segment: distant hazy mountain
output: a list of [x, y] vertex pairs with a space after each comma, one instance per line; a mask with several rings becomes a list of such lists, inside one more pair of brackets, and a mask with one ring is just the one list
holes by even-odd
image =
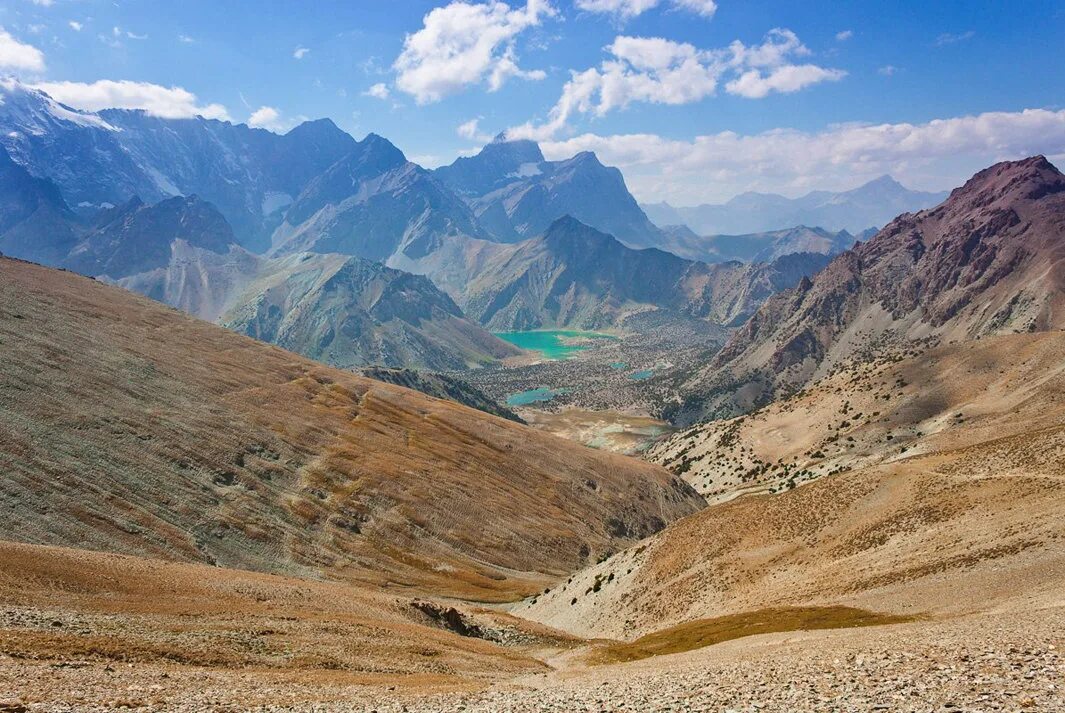
[[254, 255], [237, 245], [231, 227], [213, 205], [195, 196], [170, 198], [149, 206], [135, 198], [120, 206], [102, 211], [96, 220], [86, 225], [65, 208], [53, 185], [42, 179], [34, 179], [0, 152], [0, 253], [66, 268], [113, 282], [206, 319], [339, 367], [370, 365], [440, 369], [457, 369], [487, 363], [520, 352], [465, 318], [456, 303], [429, 280], [350, 255], [300, 253], [272, 259]]
[[371, 134], [343, 158], [311, 181], [287, 210], [283, 221], [273, 234], [271, 254], [278, 255], [305, 251], [342, 253], [384, 262], [401, 254], [417, 259], [437, 248], [442, 237], [451, 236], [489, 237], [481, 229], [468, 206], [426, 170], [408, 161], [400, 150], [382, 137]]
[[136, 197], [123, 205], [103, 212], [97, 219], [93, 228], [86, 233], [59, 264], [80, 273], [117, 279], [156, 268], [167, 263], [170, 258], [172, 241], [179, 239], [194, 247], [199, 247], [217, 253], [224, 253], [236, 242], [232, 229], [215, 207], [195, 196], [170, 198], [149, 207]]
[[297, 254], [281, 258], [261, 261], [258, 273], [233, 300], [231, 308], [218, 320], [224, 326], [341, 368], [368, 365], [399, 366], [444, 370], [473, 367], [520, 352], [466, 319], [458, 306], [426, 277], [408, 274], [355, 256]]
[[679, 422], [743, 410], [816, 379], [847, 359], [865, 360], [937, 341], [968, 340], [988, 335], [1062, 329], [1065, 318], [1065, 177], [1041, 155], [1020, 161], [1001, 163], [981, 171], [936, 208], [898, 217], [868, 241], [838, 256], [818, 275], [768, 300], [713, 360], [686, 380], [687, 404], [673, 415]]
[[795, 226], [817, 226], [830, 231], [846, 231], [857, 233], [872, 227], [884, 225], [902, 213], [911, 212], [938, 205], [948, 193], [932, 193], [909, 190], [889, 176], [884, 176], [852, 190], [843, 192], [815, 191], [793, 200], [777, 194], [744, 193], [723, 204], [707, 204], [691, 207], [675, 207], [665, 203], [643, 205], [644, 212], [659, 226], [684, 224], [700, 235], [723, 234], [746, 234], [780, 230]]
[[475, 156], [460, 158], [450, 165], [438, 169], [433, 173], [469, 203], [484, 229], [498, 242], [514, 242], [541, 234], [557, 219], [569, 215], [590, 226], [614, 236], [632, 247], [647, 247], [657, 245], [660, 233], [629, 192], [620, 170], [602, 165], [594, 153], [584, 152], [564, 161], [546, 161], [538, 145], [530, 141], [508, 141], [501, 135]]
[[455, 297], [468, 316], [493, 329], [531, 329], [555, 327], [602, 328], [623, 326], [626, 319], [656, 309], [682, 318], [706, 318], [723, 325], [740, 322], [773, 293], [797, 283], [804, 275], [813, 274], [827, 263], [827, 257], [816, 255], [790, 256], [788, 263], [747, 265], [736, 262], [714, 265], [691, 261], [657, 249], [631, 249], [612, 237], [567, 216], [554, 222], [543, 235], [511, 245], [480, 241], [455, 241], [431, 258], [434, 263], [421, 265], [435, 281]]
[[14, 80], [0, 81], [0, 142], [16, 160], [34, 175], [52, 180], [73, 209], [89, 213], [107, 205], [121, 205], [136, 195], [150, 204], [171, 196], [196, 194], [216, 205], [230, 223], [239, 242], [252, 249], [264, 249], [270, 231], [279, 221], [278, 213], [300, 193], [309, 181], [352, 150], [357, 142], [328, 120], [308, 122], [283, 135], [228, 122], [203, 119], [160, 119], [140, 111], [110, 110], [94, 113], [73, 110]]
[[799, 253], [814, 253], [833, 256], [851, 247], [857, 241], [871, 236], [869, 230], [856, 237], [845, 231], [833, 232], [820, 228], [801, 226], [790, 229], [743, 235], [721, 235], [699, 236], [685, 225], [670, 225], [662, 229], [666, 239], [658, 246], [684, 258], [714, 263], [730, 261], [753, 262], [769, 262], [787, 255]]
[[12, 161], [7, 152], [0, 148], [0, 252], [25, 259], [53, 264], [66, 256], [77, 240], [77, 220], [61, 196], [55, 185], [46, 179], [34, 178], [26, 169]]
[[177, 239], [171, 245], [171, 258], [161, 267], [116, 280], [117, 284], [248, 335], [341, 368], [374, 365], [445, 370], [477, 366], [520, 352], [465, 318], [454, 302], [427, 278], [408, 274], [354, 256], [303, 253], [272, 259], [254, 255], [233, 244], [220, 254]]

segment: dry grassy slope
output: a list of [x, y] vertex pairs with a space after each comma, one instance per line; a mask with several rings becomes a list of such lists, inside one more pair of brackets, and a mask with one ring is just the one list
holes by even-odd
[[474, 410], [329, 368], [195, 319], [141, 297], [79, 276], [0, 258], [0, 503], [9, 540], [64, 545], [274, 572], [362, 580], [486, 600], [511, 599], [695, 511], [702, 502], [688, 486], [659, 467], [623, 457], [602, 454]]
[[265, 681], [274, 676], [294, 676], [296, 680], [318, 678], [320, 683], [435, 685], [460, 685], [478, 679], [542, 671], [547, 667], [522, 653], [426, 626], [412, 607], [370, 588], [235, 570], [63, 548], [0, 542], [0, 653], [13, 657], [67, 661], [120, 661], [138, 665], [191, 666], [230, 671], [253, 667]]
[[936, 348], [908, 358], [894, 357], [841, 365], [834, 373], [788, 399], [778, 401], [745, 416], [697, 425], [653, 445], [646, 457], [680, 474], [711, 502], [727, 500], [743, 493], [784, 490], [827, 474], [1038, 429], [1065, 422], [1065, 331], [1039, 334], [993, 337]]
[[[791, 450], [770, 450], [795, 435], [799, 454], [815, 447], [840, 417], [836, 410], [844, 390], [853, 410], [870, 413], [877, 384], [893, 386], [882, 417], [913, 425], [928, 435], [907, 437], [911, 449], [904, 456], [894, 444], [876, 446], [876, 434], [889, 430], [884, 423], [858, 426], [856, 468], [777, 495], [745, 497], [711, 507], [679, 522], [649, 540], [588, 569], [519, 611], [524, 616], [586, 636], [631, 637], [689, 620], [786, 605], [845, 604], [887, 613], [933, 615], [1029, 606], [1032, 601], [1062, 596], [1065, 586], [1065, 381], [1062, 377], [1063, 334], [1008, 336], [933, 350], [918, 359], [868, 369], [867, 375], [842, 374], [794, 402], [771, 407], [737, 431], [762, 453], [787, 456]], [[896, 375], [921, 388], [895, 385]], [[802, 436], [803, 424], [815, 435]]]

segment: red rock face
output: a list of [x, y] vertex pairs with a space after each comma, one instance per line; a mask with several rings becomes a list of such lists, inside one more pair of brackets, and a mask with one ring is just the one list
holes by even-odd
[[721, 402], [723, 390], [713, 383], [744, 384], [768, 379], [778, 390], [799, 387], [841, 359], [861, 358], [873, 343], [901, 348], [944, 338], [967, 339], [990, 334], [1057, 329], [1065, 326], [1065, 177], [1041, 155], [1020, 161], [1000, 163], [978, 173], [937, 208], [898, 217], [869, 241], [841, 255], [812, 280], [769, 300], [733, 337], [703, 376], [688, 385], [694, 393], [712, 394], [718, 400], [705, 413], [736, 411]]

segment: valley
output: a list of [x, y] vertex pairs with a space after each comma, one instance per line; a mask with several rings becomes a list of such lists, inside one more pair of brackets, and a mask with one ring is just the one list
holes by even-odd
[[[450, 163], [425, 163], [374, 132], [358, 140], [327, 119], [268, 128], [197, 115], [169, 117], [141, 109], [67, 107], [37, 85], [11, 78], [0, 83], [0, 713], [135, 711], [643, 712], [1065, 711], [1065, 177], [1050, 159], [1028, 151], [977, 171], [950, 192], [910, 190], [887, 175], [844, 191], [741, 192], [725, 203], [638, 203], [620, 170], [584, 148], [595, 136], [535, 140], [532, 124], [482, 138], [475, 118], [458, 135], [477, 144]], [[607, 105], [622, 78], [659, 65], [666, 41], [619, 37], [611, 51], [619, 63], [571, 75], [572, 88], [619, 74], [572, 104], [578, 114]], [[732, 44], [721, 93], [752, 99], [789, 51], [789, 31], [773, 30], [760, 51]], [[511, 47], [492, 82], [522, 75]], [[372, 98], [406, 109], [383, 83]], [[689, 45], [687, 72], [710, 58]], [[531, 16], [496, 3], [509, 23]]]

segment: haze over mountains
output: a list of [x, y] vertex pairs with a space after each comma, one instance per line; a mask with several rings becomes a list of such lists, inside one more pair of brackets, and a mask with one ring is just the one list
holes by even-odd
[[942, 201], [948, 194], [916, 191], [906, 188], [889, 176], [883, 176], [854, 189], [842, 192], [814, 191], [795, 199], [775, 194], [753, 193], [740, 194], [723, 204], [706, 204], [690, 207], [674, 207], [666, 202], [641, 206], [657, 225], [686, 225], [700, 235], [732, 235], [767, 232], [795, 226], [816, 226], [832, 231], [846, 231], [856, 233], [884, 225], [899, 214], [931, 207]]
[[735, 262], [713, 265], [687, 260], [655, 248], [635, 250], [571, 217], [556, 219], [542, 236], [510, 245], [481, 241], [443, 250], [427, 269], [435, 281], [455, 296], [467, 315], [492, 329], [506, 331], [565, 327], [587, 329], [623, 328], [629, 318], [654, 310], [681, 320], [688, 318], [708, 319], [717, 324], [739, 323], [771, 294], [797, 283], [802, 277], [814, 274], [829, 261], [825, 256], [805, 253], [786, 257], [772, 263], [748, 265]]

